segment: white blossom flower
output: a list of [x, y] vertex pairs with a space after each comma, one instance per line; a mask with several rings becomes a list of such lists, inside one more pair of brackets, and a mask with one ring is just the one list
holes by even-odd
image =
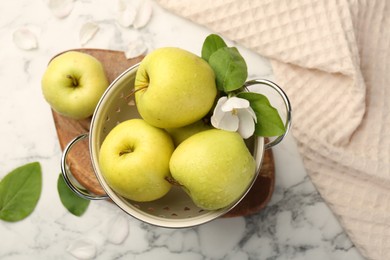
[[211, 118], [211, 124], [216, 128], [225, 130], [230, 131], [237, 131], [242, 137], [246, 139], [253, 135], [255, 128], [255, 122], [257, 122], [257, 118], [255, 112], [250, 106], [249, 101], [245, 99], [236, 97], [230, 97], [222, 96], [218, 101]]

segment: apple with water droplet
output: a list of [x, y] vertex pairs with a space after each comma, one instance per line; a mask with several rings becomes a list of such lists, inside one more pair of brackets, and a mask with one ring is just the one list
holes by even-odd
[[42, 90], [45, 99], [56, 112], [65, 116], [75, 119], [83, 119], [92, 115], [99, 100], [109, 84], [103, 67], [100, 61], [88, 54], [76, 51], [69, 51], [59, 55], [52, 59], [43, 75], [41, 82]]
[[177, 128], [167, 128], [165, 129], [170, 135], [175, 145], [176, 146], [177, 146], [186, 139], [191, 136], [202, 131], [212, 129], [213, 127], [207, 123], [202, 120], [199, 120], [192, 124]]
[[215, 210], [230, 206], [243, 196], [253, 180], [256, 169], [256, 162], [242, 138], [237, 132], [233, 132], [217, 129], [212, 129], [197, 133], [186, 139], [176, 148], [171, 157], [169, 166], [172, 176], [176, 182], [180, 184], [198, 207], [208, 210]]
[[147, 55], [140, 64], [136, 76], [134, 88], [135, 88], [135, 98], [138, 110], [143, 119], [153, 126], [164, 128], [176, 128], [191, 124], [201, 119], [209, 112], [213, 105], [217, 94], [214, 71], [207, 62], [198, 56], [188, 51], [174, 47], [163, 47], [155, 50]]
[[152, 201], [162, 197], [170, 190], [171, 186], [168, 180], [170, 176], [169, 167], [169, 161], [174, 150], [174, 144], [168, 133], [161, 129], [150, 125], [142, 119], [130, 119], [119, 124], [113, 128], [105, 138], [101, 146], [99, 154], [99, 166], [103, 176], [108, 185], [116, 192], [120, 195], [128, 199], [140, 202]]

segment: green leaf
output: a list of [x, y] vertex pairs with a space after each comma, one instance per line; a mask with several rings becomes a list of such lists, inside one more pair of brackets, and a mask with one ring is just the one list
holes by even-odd
[[42, 188], [42, 180], [41, 167], [38, 162], [33, 162], [17, 168], [6, 175], [0, 182], [0, 219], [11, 222], [15, 222], [23, 219], [32, 213], [36, 206], [40, 196]]
[[205, 40], [202, 47], [201, 55], [204, 60], [208, 61], [211, 55], [220, 48], [224, 47], [228, 47], [227, 46], [223, 39], [219, 36], [215, 34], [210, 34]]
[[216, 80], [217, 88], [222, 91], [227, 92], [233, 91], [238, 89], [242, 87], [246, 80], [248, 75], [246, 62], [245, 61], [239, 52], [236, 47], [221, 47], [211, 55], [209, 59], [209, 64], [213, 69], [216, 75]]
[[77, 195], [68, 187], [63, 178], [62, 174], [59, 174], [58, 180], [57, 183], [57, 187], [60, 198], [61, 201], [65, 208], [71, 213], [76, 216], [82, 216], [87, 209], [89, 205], [90, 201], [82, 198]]
[[271, 105], [268, 99], [264, 95], [256, 93], [248, 92], [240, 92], [237, 96], [248, 100], [257, 117], [257, 122], [255, 128], [255, 134], [259, 136], [267, 137], [278, 136], [282, 135], [286, 130], [282, 120], [279, 115], [278, 111]]

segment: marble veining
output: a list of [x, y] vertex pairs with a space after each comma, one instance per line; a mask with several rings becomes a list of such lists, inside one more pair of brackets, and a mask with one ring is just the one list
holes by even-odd
[[[1, 82], [0, 107], [2, 123], [0, 129], [0, 179], [13, 169], [25, 163], [36, 161], [41, 163], [43, 175], [43, 188], [40, 200], [33, 214], [24, 220], [16, 223], [0, 222], [0, 259], [76, 259], [73, 250], [78, 249], [76, 256], [82, 259], [187, 259], [191, 260], [206, 259], [274, 259], [314, 259], [318, 260], [335, 259], [363, 259], [346, 234], [307, 176], [291, 134], [273, 150], [276, 164], [276, 188], [269, 205], [262, 211], [249, 217], [223, 218], [197, 227], [186, 229], [165, 229], [143, 223], [127, 215], [113, 204], [105, 201], [92, 201], [84, 216], [76, 217], [67, 212], [60, 202], [57, 192], [56, 182], [60, 170], [59, 165], [61, 153], [48, 104], [43, 99], [40, 88], [40, 79], [50, 58], [61, 51], [74, 48], [102, 48], [126, 51], [134, 41], [142, 42], [148, 51], [164, 46], [177, 46], [199, 54], [204, 38], [212, 32], [166, 12], [152, 1], [152, 18], [143, 28], [121, 27], [117, 21], [119, 1], [87, 0], [65, 1], [73, 6], [68, 16], [59, 19], [48, 8], [49, 0], [20, 1], [0, 1], [0, 34], [0, 78]], [[249, 69], [249, 77], [273, 79], [272, 68], [267, 60], [241, 46], [237, 46], [247, 61]], [[37, 48], [25, 50], [16, 47], [12, 34], [20, 28], [28, 28], [37, 38]], [[95, 22], [99, 28], [95, 35], [84, 45], [80, 45], [80, 29], [86, 22]], [[121, 229], [117, 222], [129, 231], [112, 238], [112, 228]], [[270, 99], [282, 108], [276, 96]], [[85, 248], [76, 248], [83, 244]]]

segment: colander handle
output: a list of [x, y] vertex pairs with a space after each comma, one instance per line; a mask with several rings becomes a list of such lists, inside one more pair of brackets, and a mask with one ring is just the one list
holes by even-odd
[[88, 133], [86, 133], [78, 136], [68, 143], [68, 144], [65, 148], [62, 154], [61, 161], [61, 171], [66, 184], [72, 191], [80, 197], [85, 199], [92, 200], [102, 200], [110, 198], [106, 195], [100, 195], [92, 194], [87, 191], [80, 188], [73, 183], [70, 178], [70, 174], [71, 174], [66, 163], [67, 156], [73, 146], [74, 145], [79, 141], [83, 139], [88, 137]]
[[285, 127], [286, 131], [282, 134], [284, 135], [279, 136], [275, 139], [265, 144], [265, 149], [267, 149], [271, 148], [281, 142], [287, 134], [291, 126], [291, 118], [292, 110], [290, 102], [287, 95], [286, 94], [278, 85], [271, 81], [264, 79], [253, 79], [255, 80], [246, 81], [245, 86], [246, 87], [253, 85], [260, 84], [265, 85], [274, 89], [281, 97], [282, 98], [285, 105], [286, 112]]

